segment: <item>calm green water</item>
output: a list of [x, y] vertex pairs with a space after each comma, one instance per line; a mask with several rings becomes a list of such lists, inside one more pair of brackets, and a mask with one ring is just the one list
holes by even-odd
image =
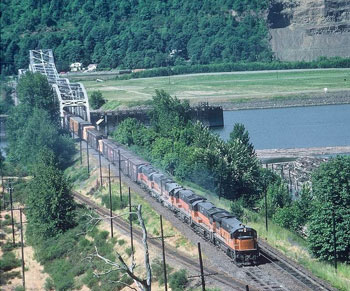
[[213, 130], [220, 135], [223, 139], [227, 140], [231, 131], [235, 123], [243, 123], [248, 131], [252, 142], [256, 149], [291, 148], [311, 147], [340, 146], [350, 145], [350, 104], [345, 105], [333, 105], [321, 106], [299, 107], [272, 109], [241, 110], [237, 111], [224, 111], [224, 128]]

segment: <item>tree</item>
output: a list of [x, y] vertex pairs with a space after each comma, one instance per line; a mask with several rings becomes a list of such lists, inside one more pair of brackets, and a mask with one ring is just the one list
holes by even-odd
[[4, 85], [3, 85], [0, 91], [1, 96], [0, 97], [0, 114], [5, 114], [9, 112], [11, 108], [14, 104], [12, 97], [13, 88], [6, 84]]
[[28, 72], [20, 78], [17, 86], [18, 98], [21, 103], [28, 105], [32, 107], [46, 110], [49, 114], [50, 118], [53, 122], [58, 123], [59, 121], [59, 108], [54, 96], [53, 91], [45, 76], [39, 73]]
[[71, 186], [68, 181], [64, 176], [63, 172], [57, 168], [57, 164], [53, 152], [47, 149], [42, 149], [39, 154], [38, 161], [36, 165], [33, 179], [29, 182], [27, 202], [26, 205], [28, 208], [27, 212], [28, 224], [27, 234], [33, 244], [41, 238], [48, 238], [64, 232], [75, 225], [75, 216], [74, 211], [76, 207], [71, 190]]
[[[275, 214], [278, 209], [281, 209], [290, 205], [292, 201], [292, 200], [286, 185], [280, 177], [276, 182], [268, 186], [267, 192], [266, 195], [267, 200], [268, 216], [271, 217]], [[262, 198], [260, 202], [260, 208], [263, 212], [265, 215], [265, 198]], [[285, 214], [281, 214], [281, 216], [283, 215]]]
[[37, 108], [32, 109], [28, 105], [22, 104], [16, 107], [10, 115], [7, 122], [9, 150], [8, 157], [9, 161], [14, 164], [18, 163], [29, 172], [33, 170], [33, 166], [36, 162], [38, 158], [38, 153], [41, 148], [47, 148], [52, 150], [56, 155], [59, 167], [63, 168], [66, 165], [71, 161], [72, 155], [75, 151], [73, 142], [67, 137], [60, 135], [57, 125], [52, 122], [49, 115], [45, 110]]
[[248, 148], [252, 155], [254, 154], [254, 147], [250, 140], [248, 131], [246, 130], [244, 125], [240, 123], [235, 123], [232, 132], [230, 133], [229, 142], [234, 142], [236, 139], [239, 140]]
[[103, 105], [107, 102], [106, 101], [103, 97], [101, 92], [99, 91], [94, 91], [91, 94], [90, 98], [89, 96], [89, 102], [90, 106], [94, 109], [98, 109]]
[[190, 109], [189, 102], [186, 100], [182, 102], [178, 99], [176, 97], [172, 97], [167, 93], [163, 90], [156, 90], [156, 94], [153, 98], [153, 107], [150, 113], [151, 118], [151, 122], [156, 132], [160, 132], [162, 135], [168, 136], [172, 133], [172, 129], [176, 128], [180, 129], [183, 128], [190, 119]]
[[310, 249], [315, 256], [323, 260], [330, 261], [334, 259], [333, 250], [334, 252], [333, 227], [333, 214], [335, 219], [337, 260], [348, 263], [350, 262], [350, 157], [346, 156], [337, 156], [322, 164], [312, 175], [312, 192], [315, 200], [313, 213], [312, 213], [308, 230], [309, 234], [308, 238]]

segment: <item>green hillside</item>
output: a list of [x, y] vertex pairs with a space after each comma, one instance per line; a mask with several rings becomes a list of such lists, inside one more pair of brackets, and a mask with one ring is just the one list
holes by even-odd
[[1, 21], [1, 65], [4, 73], [14, 73], [19, 68], [28, 66], [28, 49], [53, 48], [57, 66], [60, 71], [67, 71], [70, 63], [79, 61], [86, 65], [90, 63], [96, 63], [105, 68], [146, 68], [185, 64], [202, 64], [243, 61], [260, 61], [271, 60], [272, 55], [269, 47], [266, 22], [263, 15], [271, 0], [175, 0], [169, 1], [143, 0], [2, 0], [0, 6], [2, 12]]

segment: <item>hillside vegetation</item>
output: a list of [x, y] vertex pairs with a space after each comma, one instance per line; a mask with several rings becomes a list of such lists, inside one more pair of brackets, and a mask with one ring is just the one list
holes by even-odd
[[272, 60], [267, 36], [268, 32], [264, 14], [269, 4], [269, 0], [223, 0], [217, 1], [185, 0], [181, 1], [131, 0], [114, 1], [110, 0], [40, 0], [3, 0], [0, 5], [2, 13], [1, 38], [1, 61], [5, 73], [15, 73], [17, 69], [28, 67], [28, 50], [39, 48], [53, 48], [59, 71], [68, 69], [71, 62], [81, 61], [85, 65], [96, 62], [102, 67], [147, 68], [186, 64], [202, 64], [243, 61], [261, 61]]

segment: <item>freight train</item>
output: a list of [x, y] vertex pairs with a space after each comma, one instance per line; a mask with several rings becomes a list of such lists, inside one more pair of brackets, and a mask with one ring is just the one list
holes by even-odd
[[150, 163], [142, 159], [126, 148], [115, 141], [109, 139], [103, 134], [95, 129], [93, 125], [76, 116], [66, 114], [64, 121], [64, 125], [73, 135], [85, 140], [90, 147], [102, 153], [110, 163], [114, 164], [120, 168], [122, 173], [127, 176], [133, 181], [140, 184], [147, 189], [150, 194], [161, 203], [175, 213], [183, 221], [191, 226], [195, 231], [221, 249], [238, 264], [256, 264], [259, 256], [259, 249], [257, 239], [257, 232], [252, 228], [245, 225], [232, 214], [225, 210], [217, 207], [205, 198], [197, 194], [191, 190], [187, 189], [175, 182], [172, 178], [153, 167]]

